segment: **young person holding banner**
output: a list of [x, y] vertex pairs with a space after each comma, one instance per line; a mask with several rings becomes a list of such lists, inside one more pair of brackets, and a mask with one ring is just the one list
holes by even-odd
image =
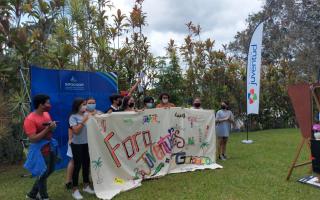
[[110, 99], [111, 105], [107, 110], [108, 111], [104, 112], [109, 114], [113, 112], [118, 112], [120, 111], [120, 107], [122, 104], [122, 96], [118, 94], [114, 94], [110, 96], [109, 99]]
[[136, 111], [135, 108], [135, 102], [134, 98], [130, 96], [126, 96], [125, 98], [124, 96], [122, 103], [122, 107], [121, 111]]
[[231, 123], [234, 123], [234, 117], [233, 113], [229, 110], [228, 109], [228, 103], [223, 101], [222, 103], [221, 101], [221, 108], [216, 114], [216, 132], [218, 139], [218, 153], [219, 157], [218, 158], [222, 160], [226, 160], [227, 159], [226, 152], [226, 148], [228, 139], [231, 129]]
[[89, 114], [94, 115], [99, 114], [97, 115], [102, 114], [104, 114], [101, 111], [96, 109], [96, 101], [93, 97], [89, 97], [86, 102], [87, 104], [86, 110]]
[[198, 97], [196, 97], [193, 102], [193, 107], [192, 105], [191, 109], [202, 109], [201, 106], [201, 99]]
[[79, 191], [78, 186], [79, 172], [82, 167], [82, 173], [84, 185], [83, 191], [92, 194], [96, 193], [90, 188], [89, 180], [90, 162], [87, 134], [87, 129], [85, 124], [87, 121], [90, 114], [86, 113], [87, 108], [85, 99], [78, 98], [74, 100], [72, 107], [72, 113], [69, 119], [69, 124], [72, 129], [73, 135], [71, 145], [74, 163], [74, 169], [72, 177], [73, 191], [71, 196], [75, 199], [83, 199], [83, 198]]
[[[114, 94], [109, 97], [111, 104], [111, 105], [107, 110], [105, 113], [111, 114], [109, 113], [123, 111], [123, 109], [121, 109], [123, 98], [124, 97], [131, 97], [133, 92], [135, 91], [138, 86], [141, 82], [141, 79], [137, 79], [139, 80], [133, 85], [128, 92], [126, 91], [120, 93], [122, 94]], [[130, 98], [126, 100], [128, 101]], [[133, 100], [134, 102], [134, 99]]]
[[170, 103], [170, 97], [168, 93], [161, 93], [159, 97], [159, 98], [161, 102], [158, 104], [157, 104], [156, 108], [164, 108], [177, 107], [172, 103]]
[[149, 96], [146, 96], [144, 99], [144, 109], [151, 109], [155, 107], [154, 105], [154, 101], [153, 97]]

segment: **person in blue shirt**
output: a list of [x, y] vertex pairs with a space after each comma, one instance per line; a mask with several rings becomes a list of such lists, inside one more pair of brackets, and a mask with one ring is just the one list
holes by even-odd
[[228, 140], [231, 130], [231, 124], [235, 123], [234, 122], [234, 116], [232, 112], [228, 109], [229, 107], [227, 102], [223, 101], [221, 103], [221, 108], [216, 114], [216, 132], [218, 139], [218, 153], [219, 157], [217, 157], [221, 160], [226, 160], [227, 158], [226, 153], [226, 149]]
[[72, 178], [73, 189], [72, 196], [75, 199], [83, 199], [83, 197], [80, 193], [78, 187], [78, 182], [80, 169], [82, 168], [83, 179], [84, 185], [83, 191], [92, 194], [96, 193], [90, 188], [89, 180], [90, 162], [89, 152], [86, 123], [90, 114], [86, 112], [87, 108], [85, 99], [78, 98], [74, 100], [72, 107], [72, 113], [69, 119], [69, 126], [71, 127], [73, 135], [72, 138], [71, 147], [73, 156], [74, 164], [74, 168]]

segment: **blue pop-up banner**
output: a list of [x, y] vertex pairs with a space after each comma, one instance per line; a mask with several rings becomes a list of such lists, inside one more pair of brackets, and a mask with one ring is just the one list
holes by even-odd
[[59, 169], [66, 166], [69, 160], [66, 154], [68, 144], [68, 128], [69, 126], [68, 119], [70, 115], [73, 100], [78, 97], [85, 98], [91, 97], [95, 98], [98, 110], [105, 112], [110, 105], [109, 96], [114, 93], [118, 93], [117, 75], [114, 73], [90, 72], [66, 70], [57, 70], [40, 68], [36, 66], [31, 66], [31, 95], [32, 97], [38, 94], [45, 94], [49, 96], [52, 107], [50, 114], [54, 121], [58, 121], [56, 129], [53, 136], [59, 142], [60, 150], [63, 160], [55, 167]]

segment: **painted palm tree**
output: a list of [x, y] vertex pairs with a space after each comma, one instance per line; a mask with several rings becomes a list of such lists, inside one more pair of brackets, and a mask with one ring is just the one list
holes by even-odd
[[139, 169], [137, 168], [134, 169], [135, 174], [133, 178], [133, 180], [137, 180], [140, 179], [139, 176], [140, 172], [139, 174]]
[[98, 160], [96, 160], [92, 161], [93, 165], [94, 168], [97, 173], [97, 178], [98, 176], [97, 183], [97, 184], [101, 184], [103, 182], [103, 178], [100, 177], [100, 170], [102, 166], [101, 156], [100, 158], [99, 156]]
[[209, 145], [210, 144], [206, 141], [205, 141], [201, 143], [200, 148], [201, 148], [203, 152], [203, 157], [204, 155], [205, 149], [207, 149]]

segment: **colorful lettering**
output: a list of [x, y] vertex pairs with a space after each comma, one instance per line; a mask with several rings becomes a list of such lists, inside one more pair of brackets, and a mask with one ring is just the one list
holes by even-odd
[[114, 136], [114, 132], [112, 132], [107, 135], [107, 136], [104, 140], [105, 143], [115, 163], [118, 168], [121, 167], [121, 164], [115, 153], [115, 151], [119, 148], [120, 144], [116, 144], [113, 148], [109, 142], [110, 139]]

